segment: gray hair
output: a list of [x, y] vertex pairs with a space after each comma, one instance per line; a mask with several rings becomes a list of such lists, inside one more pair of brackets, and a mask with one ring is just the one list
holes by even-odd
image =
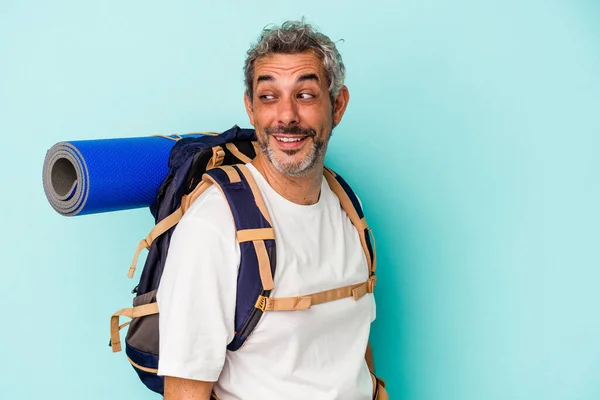
[[312, 50], [322, 61], [329, 83], [329, 94], [333, 105], [333, 103], [344, 83], [345, 75], [345, 66], [335, 44], [325, 35], [319, 32], [309, 24], [305, 22], [304, 18], [300, 21], [288, 21], [283, 23], [281, 27], [265, 28], [259, 37], [257, 43], [248, 50], [245, 65], [245, 76], [246, 94], [252, 102], [253, 96], [254, 64], [257, 59], [275, 53], [294, 54]]

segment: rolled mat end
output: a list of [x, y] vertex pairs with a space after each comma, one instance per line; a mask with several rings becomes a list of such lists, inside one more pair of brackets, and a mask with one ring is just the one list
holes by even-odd
[[170, 151], [176, 141], [162, 136], [133, 138], [88, 140], [57, 143], [48, 150], [45, 157], [42, 176], [44, 192], [51, 206], [62, 216], [73, 216], [139, 208], [151, 205], [163, 180], [168, 172], [168, 162]]

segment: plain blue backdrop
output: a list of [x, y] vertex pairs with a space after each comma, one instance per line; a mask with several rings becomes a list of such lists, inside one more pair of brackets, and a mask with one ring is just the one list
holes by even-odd
[[250, 126], [242, 104], [244, 53], [265, 25], [304, 16], [337, 42], [346, 63], [351, 100], [344, 119], [334, 132], [326, 162], [343, 175], [359, 193], [376, 236], [379, 254], [378, 317], [373, 326], [372, 339], [378, 371], [387, 380], [391, 399], [428, 400], [592, 400], [600, 398], [600, 325], [598, 284], [600, 280], [600, 183], [600, 4], [596, 1], [467, 1], [420, 0], [351, 2], [345, 1], [154, 2], [1, 0], [0, 5], [0, 132], [2, 140], [0, 209], [2, 254], [0, 281], [0, 399], [155, 399], [137, 380], [123, 353], [112, 354], [108, 346], [110, 314], [130, 304], [133, 285], [125, 275], [138, 242], [154, 224], [147, 209], [69, 218], [54, 213], [44, 196], [41, 175], [45, 151], [58, 141], [224, 130], [235, 124]]

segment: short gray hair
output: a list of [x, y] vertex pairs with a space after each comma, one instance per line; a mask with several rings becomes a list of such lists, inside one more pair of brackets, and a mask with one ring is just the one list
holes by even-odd
[[245, 75], [246, 94], [251, 102], [253, 95], [254, 64], [257, 59], [274, 53], [294, 54], [312, 50], [322, 61], [329, 83], [329, 94], [333, 105], [333, 103], [344, 83], [346, 73], [344, 64], [335, 44], [325, 35], [319, 32], [303, 19], [299, 21], [286, 21], [280, 27], [264, 28], [256, 43], [248, 50], [244, 68]]

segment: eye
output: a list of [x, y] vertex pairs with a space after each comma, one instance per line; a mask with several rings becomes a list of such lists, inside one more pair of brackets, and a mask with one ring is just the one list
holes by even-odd
[[275, 98], [274, 95], [270, 95], [266, 94], [265, 95], [261, 95], [260, 94], [259, 99], [264, 100], [273, 100]]
[[299, 98], [304, 99], [311, 99], [316, 97], [312, 94], [308, 93], [300, 93], [298, 96]]

